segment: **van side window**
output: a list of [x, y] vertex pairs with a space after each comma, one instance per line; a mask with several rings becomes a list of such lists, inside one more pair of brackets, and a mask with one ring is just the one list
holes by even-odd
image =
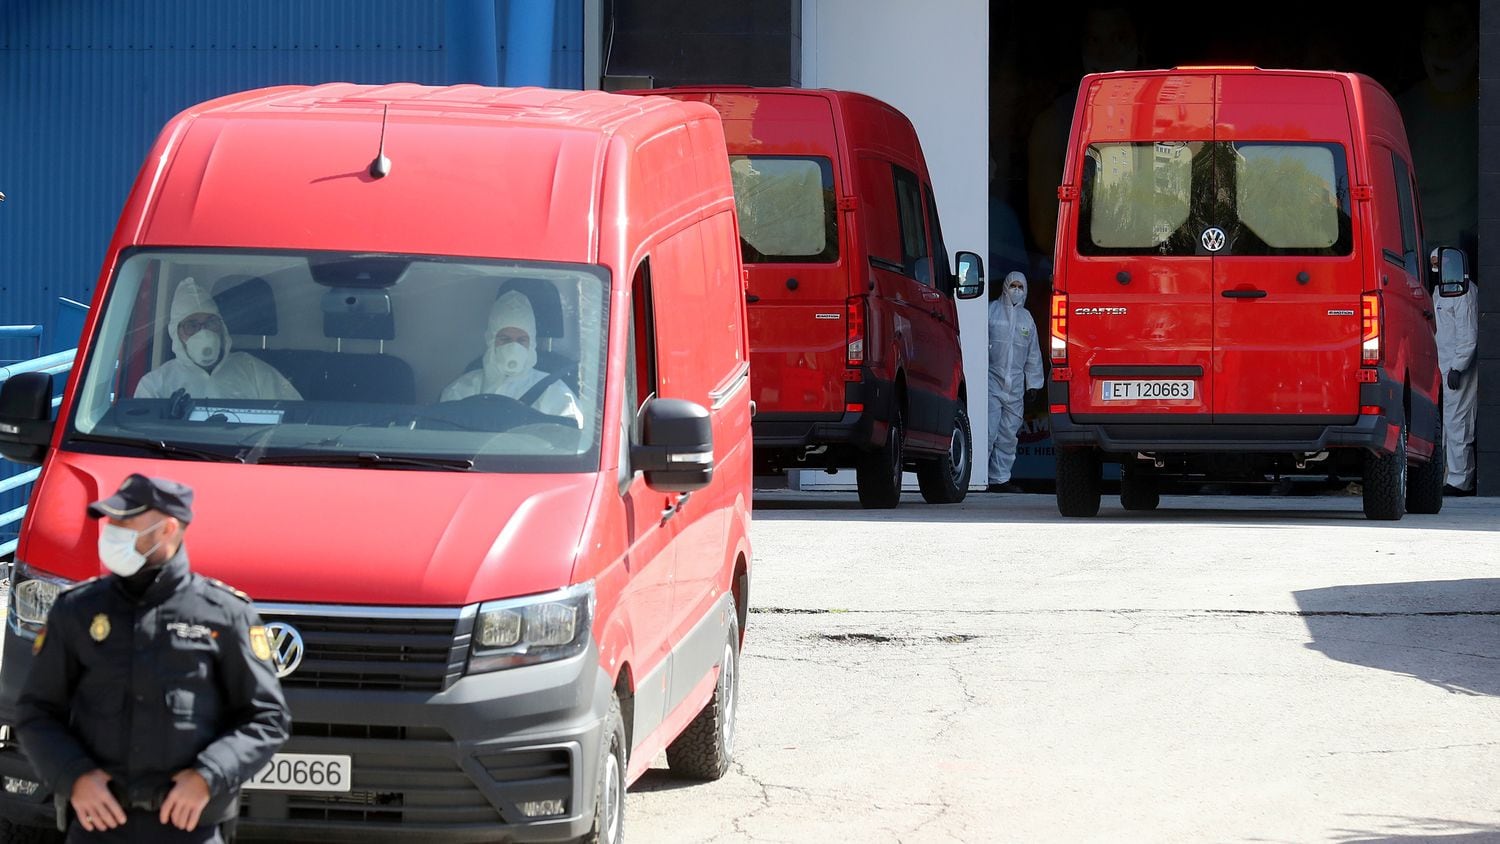
[[936, 285], [946, 293], [951, 293], [954, 285], [953, 276], [948, 252], [941, 231], [934, 193], [930, 184], [925, 185], [927, 222], [932, 244], [933, 261], [936, 271]]
[[632, 284], [632, 304], [627, 361], [626, 402], [625, 417], [631, 420], [643, 401], [658, 390], [657, 375], [654, 312], [649, 261], [643, 261], [636, 271]]
[[893, 167], [899, 223], [901, 234], [903, 273], [912, 277], [924, 285], [932, 285], [934, 281], [928, 248], [924, 231], [922, 199], [918, 181], [914, 174], [900, 167]]
[[1420, 277], [1418, 256], [1420, 249], [1417, 241], [1416, 218], [1409, 168], [1399, 155], [1393, 153], [1392, 157], [1396, 194], [1399, 208], [1403, 264], [1411, 275]]

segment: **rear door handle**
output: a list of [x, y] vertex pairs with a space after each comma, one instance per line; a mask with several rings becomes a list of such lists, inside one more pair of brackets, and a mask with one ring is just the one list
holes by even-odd
[[760, 297], [756, 295], [747, 293], [746, 298], [747, 303], [755, 303], [759, 301]]
[[1224, 290], [1221, 295], [1226, 298], [1245, 299], [1255, 299], [1267, 297], [1267, 291], [1256, 289], [1236, 289], [1234, 290]]

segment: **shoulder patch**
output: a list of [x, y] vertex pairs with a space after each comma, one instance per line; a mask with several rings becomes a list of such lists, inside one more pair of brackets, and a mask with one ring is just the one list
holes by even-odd
[[251, 603], [252, 599], [247, 593], [235, 588], [224, 582], [215, 578], [205, 577], [204, 580], [208, 583], [222, 590], [231, 594], [247, 603]]

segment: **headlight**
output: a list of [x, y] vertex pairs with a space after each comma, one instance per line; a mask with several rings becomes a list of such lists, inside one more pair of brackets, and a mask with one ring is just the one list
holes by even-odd
[[469, 673], [478, 673], [566, 658], [584, 651], [590, 638], [595, 595], [593, 582], [589, 582], [552, 593], [486, 603], [480, 606], [473, 631]]
[[46, 622], [47, 616], [61, 590], [73, 585], [73, 581], [37, 571], [18, 561], [14, 568], [10, 592], [10, 605], [9, 614], [12, 628], [17, 634], [29, 639], [34, 638]]

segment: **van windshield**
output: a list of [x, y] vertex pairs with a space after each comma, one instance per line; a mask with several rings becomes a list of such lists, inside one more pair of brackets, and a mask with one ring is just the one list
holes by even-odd
[[586, 265], [381, 254], [173, 249], [129, 251], [114, 275], [85, 365], [63, 447], [79, 451], [260, 463], [505, 472], [578, 472], [598, 469], [610, 281], [604, 268]]
[[730, 156], [730, 166], [739, 222], [743, 261], [749, 263], [832, 263], [838, 261], [838, 229], [831, 160], [825, 157]]

